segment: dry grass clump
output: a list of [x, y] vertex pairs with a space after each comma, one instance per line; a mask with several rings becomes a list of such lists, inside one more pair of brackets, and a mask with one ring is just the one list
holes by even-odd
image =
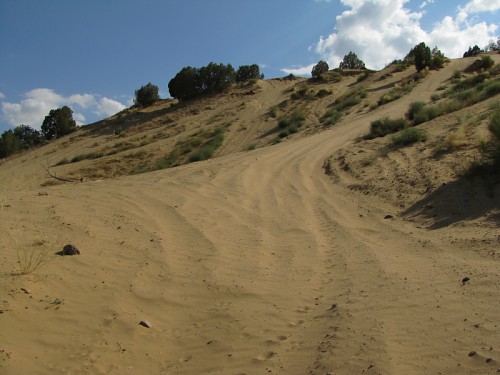
[[36, 240], [32, 242], [29, 246], [20, 246], [18, 240], [15, 240], [17, 251], [17, 259], [18, 267], [17, 274], [21, 275], [25, 275], [30, 274], [34, 272], [44, 265], [52, 260], [51, 249], [46, 244], [46, 240]]

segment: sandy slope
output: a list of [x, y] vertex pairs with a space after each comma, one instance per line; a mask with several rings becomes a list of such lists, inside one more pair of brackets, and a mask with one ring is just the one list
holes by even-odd
[[[397, 215], [399, 208], [375, 197], [353, 191], [325, 176], [322, 166], [326, 158], [368, 130], [369, 118], [356, 121], [343, 123], [323, 133], [269, 147], [168, 170], [113, 180], [15, 191], [7, 180], [2, 183], [0, 286], [0, 369], [2, 374], [324, 374], [494, 374], [500, 366], [499, 304], [500, 271], [498, 259], [476, 253], [468, 244], [456, 240], [461, 228], [420, 229]], [[16, 264], [16, 248], [28, 247], [35, 240], [43, 240], [54, 254], [66, 243], [75, 243], [83, 254], [73, 257], [56, 256], [43, 268], [28, 276], [11, 276]], [[403, 114], [407, 106], [390, 106], [391, 115]], [[380, 108], [368, 116], [377, 118], [388, 109]], [[142, 319], [152, 323], [150, 330], [139, 325]], [[497, 249], [497, 241], [484, 245]]]

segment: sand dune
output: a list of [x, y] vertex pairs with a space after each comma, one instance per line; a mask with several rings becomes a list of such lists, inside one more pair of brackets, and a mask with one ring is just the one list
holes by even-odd
[[[332, 154], [354, 147], [353, 139], [367, 132], [370, 120], [384, 113], [403, 116], [409, 102], [424, 94], [415, 90], [402, 104], [380, 109], [317, 134], [247, 152], [226, 154], [220, 158], [147, 174], [77, 184], [13, 189], [20, 182], [2, 181], [0, 284], [0, 373], [5, 374], [445, 374], [495, 374], [500, 367], [498, 240], [498, 226], [449, 226], [432, 230], [409, 220], [392, 200], [347, 188], [357, 177], [353, 174], [334, 179], [325, 174], [322, 165]], [[46, 247], [56, 254], [67, 242], [78, 246], [81, 256], [53, 256], [50, 262], [29, 276], [11, 275], [16, 267], [16, 248]], [[475, 239], [486, 238], [479, 253], [466, 239]], [[420, 90], [432, 92], [441, 84], [441, 77]], [[151, 329], [139, 325], [142, 319], [151, 323]], [[247, 111], [259, 103], [249, 103]]]

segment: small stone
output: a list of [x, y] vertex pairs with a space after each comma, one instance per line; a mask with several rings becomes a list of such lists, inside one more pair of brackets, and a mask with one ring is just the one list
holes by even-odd
[[462, 284], [466, 284], [465, 283], [471, 280], [470, 279], [469, 277], [464, 277], [462, 280]]
[[486, 359], [486, 363], [490, 363], [492, 360], [493, 359], [489, 357], [487, 358]]
[[152, 325], [149, 321], [145, 320], [141, 320], [139, 324], [144, 327], [149, 328], [153, 327], [152, 326]]
[[471, 357], [475, 356], [477, 354], [476, 351], [472, 351], [468, 353], [468, 356]]
[[394, 216], [389, 214], [385, 216], [384, 219], [392, 219], [393, 217]]
[[79, 255], [80, 253], [80, 252], [77, 247], [71, 244], [68, 244], [63, 247], [63, 251], [62, 254], [65, 255]]
[[24, 287], [20, 289], [26, 294], [30, 294], [30, 290], [26, 288], [24, 288]]
[[328, 311], [333, 310], [335, 310], [337, 308], [337, 304], [335, 303], [333, 304], [332, 304], [330, 308], [329, 307]]

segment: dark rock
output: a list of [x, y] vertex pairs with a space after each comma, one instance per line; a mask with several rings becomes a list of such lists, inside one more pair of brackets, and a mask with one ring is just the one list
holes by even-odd
[[152, 325], [149, 321], [145, 320], [141, 320], [139, 324], [144, 327], [149, 328], [153, 327], [152, 326]]
[[469, 277], [465, 277], [462, 279], [462, 283], [464, 284], [469, 281], [470, 281], [470, 278]]
[[475, 356], [477, 354], [476, 351], [472, 351], [468, 353], [468, 356], [471, 357]]
[[486, 359], [486, 363], [490, 363], [492, 360], [493, 359], [489, 357], [487, 358]]
[[63, 249], [62, 255], [79, 255], [80, 253], [80, 252], [76, 246], [69, 244], [68, 244], [64, 246]]
[[337, 308], [337, 304], [335, 303], [333, 304], [332, 304], [330, 308], [329, 307], [328, 311], [333, 310], [335, 310]]
[[392, 219], [393, 217], [393, 216], [389, 214], [385, 216], [384, 219]]
[[26, 294], [30, 294], [30, 290], [26, 288], [24, 288], [24, 287], [20, 289]]

